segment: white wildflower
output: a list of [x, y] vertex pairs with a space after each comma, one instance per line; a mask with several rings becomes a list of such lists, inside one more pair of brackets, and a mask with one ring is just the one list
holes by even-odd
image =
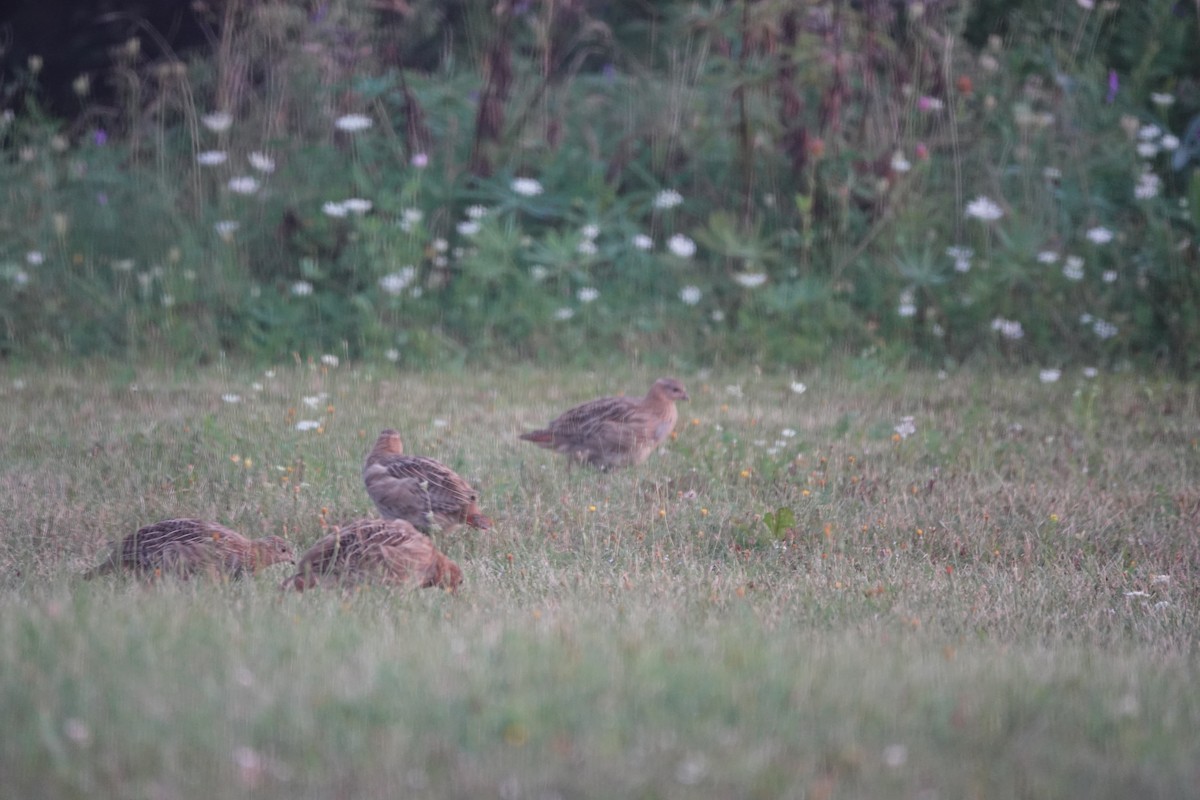
[[196, 159], [201, 166], [216, 166], [225, 163], [228, 157], [227, 153], [223, 151], [204, 151], [197, 154]]
[[467, 207], [464, 211], [466, 217], [472, 220], [477, 220], [481, 219], [487, 215], [489, 210], [486, 206], [475, 204]]
[[276, 167], [274, 159], [270, 155], [256, 151], [248, 154], [248, 161], [255, 170], [268, 174], [273, 173]]
[[1153, 141], [1161, 137], [1163, 131], [1156, 125], [1150, 123], [1139, 128], [1137, 134], [1137, 138], [1142, 141]]
[[1047, 384], [1057, 382], [1061, 376], [1061, 370], [1053, 368], [1039, 370], [1039, 379], [1043, 384]]
[[768, 276], [764, 273], [746, 273], [737, 273], [733, 275], [733, 280], [744, 288], [755, 288], [762, 285], [766, 282]]
[[952, 246], [947, 248], [946, 254], [954, 260], [954, 266], [955, 270], [961, 273], [967, 273], [971, 268], [971, 261], [975, 252], [971, 248], [959, 246]]
[[601, 295], [598, 289], [591, 287], [583, 287], [578, 290], [577, 297], [580, 302], [585, 304], [590, 303], [597, 299]]
[[384, 354], [386, 359], [391, 362], [395, 362], [399, 360], [400, 354], [399, 350], [395, 348], [389, 348]]
[[1102, 340], [1106, 340], [1115, 336], [1119, 332], [1118, 327], [1114, 324], [1098, 318], [1093, 324], [1092, 329], [1096, 336]]
[[1115, 236], [1112, 231], [1102, 226], [1098, 226], [1090, 229], [1086, 232], [1086, 238], [1093, 243], [1100, 245], [1110, 243]]
[[583, 238], [577, 246], [577, 252], [582, 255], [591, 256], [598, 254], [598, 247], [593, 239]]
[[222, 401], [228, 404], [235, 404], [241, 402], [241, 396], [237, 394], [233, 393], [226, 393], [221, 396]]
[[553, 316], [555, 320], [564, 321], [571, 319], [574, 315], [574, 310], [568, 307], [561, 307], [554, 312]]
[[349, 213], [344, 203], [329, 201], [323, 204], [322, 211], [328, 216], [336, 218], [343, 218]]
[[1157, 155], [1159, 151], [1159, 144], [1152, 142], [1139, 142], [1136, 147], [1136, 152], [1140, 157], [1149, 159]]
[[373, 120], [368, 116], [360, 114], [350, 114], [339, 117], [334, 124], [337, 129], [349, 133], [361, 132], [373, 126]]
[[1059, 255], [1056, 251], [1048, 250], [1038, 252], [1036, 259], [1039, 263], [1046, 264], [1055, 264], [1059, 259]]
[[28, 264], [32, 266], [39, 266], [44, 263], [45, 258], [44, 255], [41, 251], [34, 250], [26, 253], [25, 259]]
[[237, 176], [229, 180], [228, 187], [232, 192], [245, 195], [254, 194], [258, 190], [260, 185], [258, 180], [251, 176]]
[[911, 170], [912, 166], [901, 150], [894, 153], [890, 163], [892, 170], [899, 173], [905, 173]]
[[683, 202], [683, 197], [678, 191], [671, 189], [666, 189], [659, 192], [656, 196], [653, 203], [654, 208], [664, 210], [673, 208], [679, 205]]
[[542, 194], [544, 190], [542, 184], [537, 180], [532, 178], [518, 177], [511, 182], [510, 187], [514, 193], [524, 196], [529, 197], [537, 196]]
[[1175, 98], [1173, 94], [1167, 93], [1150, 93], [1150, 99], [1152, 103], [1160, 107], [1169, 107], [1175, 103]]
[[231, 127], [233, 120], [232, 116], [226, 112], [220, 111], [201, 116], [201, 121], [204, 126], [210, 130], [219, 133], [226, 131]]
[[1018, 321], [1005, 319], [998, 317], [992, 320], [991, 326], [992, 330], [997, 332], [1004, 338], [1012, 340], [1018, 340], [1024, 337], [1023, 325]]
[[914, 419], [912, 416], [905, 416], [894, 428], [895, 433], [899, 435], [901, 439], [905, 439], [909, 436], [915, 434], [916, 430]]
[[645, 251], [648, 251], [652, 249], [654, 245], [653, 239], [649, 235], [639, 233], [632, 237], [631, 242], [635, 248]]
[[969, 202], [965, 212], [966, 217], [974, 218], [984, 221], [994, 221], [1000, 219], [1004, 214], [1003, 209], [991, 199], [984, 196], [980, 196]]
[[1074, 281], [1080, 281], [1084, 276], [1084, 262], [1082, 257], [1071, 255], [1066, 258], [1062, 271], [1063, 275], [1069, 280]]
[[402, 267], [399, 271], [380, 277], [379, 284], [382, 290], [386, 293], [393, 296], [401, 294], [412, 282], [416, 276], [416, 270], [414, 266], [409, 265]]
[[1114, 283], [1118, 279], [1118, 275], [1117, 271], [1113, 270], [1105, 270], [1102, 275], [1102, 281], [1105, 283]]
[[1162, 137], [1159, 143], [1163, 150], [1168, 151], [1175, 151], [1180, 146], [1180, 140], [1172, 134], [1167, 134]]
[[412, 231], [414, 227], [423, 221], [424, 215], [422, 210], [415, 208], [407, 208], [402, 211], [399, 226], [404, 232], [408, 233]]
[[368, 213], [373, 207], [372, 201], [361, 198], [350, 198], [343, 201], [342, 205], [348, 212], [360, 215]]
[[667, 244], [669, 251], [675, 255], [682, 258], [690, 258], [696, 253], [696, 245], [694, 241], [686, 235], [677, 233], [671, 236]]
[[299, 420], [294, 428], [299, 431], [307, 431], [318, 430], [321, 426], [321, 422], [316, 420]]
[[900, 317], [911, 317], [915, 315], [917, 310], [915, 303], [914, 294], [911, 289], [907, 289], [901, 292], [897, 312]]
[[1161, 178], [1154, 172], [1147, 170], [1142, 173], [1139, 177], [1135, 187], [1134, 194], [1136, 199], [1151, 199], [1157, 196], [1160, 192], [1162, 184]]
[[456, 230], [460, 235], [470, 237], [478, 233], [481, 227], [479, 223], [473, 220], [465, 220], [457, 223]]
[[1098, 372], [1097, 368], [1093, 367], [1086, 367], [1081, 371], [1085, 378], [1092, 379], [1096, 378], [1098, 376]]
[[330, 354], [323, 354], [320, 358], [320, 362], [324, 365], [331, 367], [337, 367], [341, 361], [336, 355]]
[[240, 227], [240, 222], [233, 220], [222, 220], [214, 223], [214, 229], [221, 239], [228, 242], [232, 240], [233, 235]]
[[693, 306], [699, 303], [702, 296], [702, 292], [697, 286], [689, 285], [682, 288], [679, 293], [680, 300], [687, 305]]
[[585, 239], [592, 240], [596, 239], [600, 232], [599, 226], [592, 224], [587, 224], [581, 230], [581, 234]]
[[291, 287], [291, 293], [296, 296], [302, 297], [312, 295], [314, 286], [309, 281], [301, 280], [293, 283]]
[[808, 387], [804, 383], [795, 381], [790, 383], [790, 389], [793, 393], [798, 394], [802, 394], [806, 392]]

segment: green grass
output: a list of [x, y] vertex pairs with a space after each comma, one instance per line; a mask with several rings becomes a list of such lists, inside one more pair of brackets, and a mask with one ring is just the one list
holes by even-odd
[[[1039, 382], [1036, 373], [909, 374], [851, 362], [802, 375], [807, 392], [790, 391], [795, 376], [738, 372], [680, 375], [692, 393], [670, 446], [642, 467], [612, 474], [575, 470], [515, 437], [570, 404], [614, 388], [641, 393], [654, 375], [537, 372], [409, 374], [355, 367], [287, 366], [268, 376], [233, 367], [181, 374], [90, 368], [10, 373], [0, 381], [0, 760], [6, 795], [34, 798], [389, 797], [1190, 797], [1200, 785], [1197, 578], [1200, 566], [1200, 394], [1196, 386], [1129, 374]], [[112, 538], [172, 514], [211, 517], [250, 534], [283, 533], [305, 547], [330, 523], [371, 512], [358, 471], [379, 428], [400, 428], [409, 451], [440, 457], [480, 487], [496, 530], [439, 537], [466, 574], [461, 592], [278, 593], [283, 568], [234, 584], [78, 580]], [[910, 415], [917, 431], [902, 440], [892, 428]], [[301, 419], [321, 420], [321, 431], [296, 431]]]

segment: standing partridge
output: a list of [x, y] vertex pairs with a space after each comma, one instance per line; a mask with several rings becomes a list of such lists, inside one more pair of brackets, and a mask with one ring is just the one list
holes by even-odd
[[384, 519], [404, 519], [425, 534], [435, 527], [448, 531], [461, 524], [484, 530], [490, 529], [492, 522], [477, 506], [479, 495], [472, 487], [449, 467], [431, 458], [403, 454], [403, 444], [400, 436], [395, 430], [387, 429], [381, 432], [364, 465], [363, 478], [368, 495]]
[[643, 398], [616, 396], [599, 398], [571, 408], [552, 421], [547, 428], [522, 434], [519, 438], [566, 455], [571, 459], [603, 470], [641, 463], [669, 436], [677, 420], [676, 401], [690, 399], [681, 381], [671, 378], [657, 379]]

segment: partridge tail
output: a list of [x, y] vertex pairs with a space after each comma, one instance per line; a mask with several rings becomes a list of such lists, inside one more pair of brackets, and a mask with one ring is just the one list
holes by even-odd
[[553, 443], [554, 437], [552, 432], [548, 430], [542, 429], [520, 434], [519, 438], [523, 440], [532, 442], [543, 445], [549, 445]]

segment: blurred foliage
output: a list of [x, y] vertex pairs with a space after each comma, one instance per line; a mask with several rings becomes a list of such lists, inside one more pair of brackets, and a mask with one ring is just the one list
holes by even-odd
[[[1164, 361], [1186, 374], [1200, 351], [1200, 309], [1190, 162], [1172, 170], [1190, 143], [1183, 132], [1198, 109], [1195, 8], [1186, 4], [843, 2], [636, 3], [630, 2], [342, 3], [215, 4], [196, 8], [204, 44], [172, 52], [145, 20], [105, 50], [107, 62], [72, 81], [78, 112], [47, 111], [37, 57], [5, 73], [0, 216], [0, 353], [12, 358], [90, 355], [205, 361], [229, 352], [262, 359], [326, 351], [413, 364], [536, 357], [572, 361], [670, 357], [690, 364], [738, 358], [799, 366], [835, 352], [876, 353], [946, 365], [978, 357], [1054, 364]], [[984, 199], [998, 211], [995, 220], [972, 214]]]

